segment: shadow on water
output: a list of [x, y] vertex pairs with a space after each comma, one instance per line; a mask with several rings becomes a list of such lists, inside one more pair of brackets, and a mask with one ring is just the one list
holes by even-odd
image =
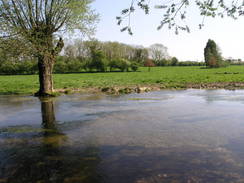
[[[67, 98], [60, 98], [53, 101], [49, 99], [41, 99], [32, 105], [23, 101], [24, 106], [35, 107], [42, 119], [38, 126], [36, 123], [23, 122], [18, 126], [5, 125], [4, 128], [0, 128], [0, 183], [98, 183], [102, 182], [109, 183], [244, 183], [244, 138], [243, 133], [244, 129], [243, 120], [243, 104], [235, 99], [242, 97], [244, 93], [231, 94], [232, 98], [225, 102], [217, 102], [226, 99], [227, 93], [221, 91], [215, 92], [189, 91], [187, 92], [175, 92], [172, 98], [170, 92], [162, 92], [116, 98], [102, 99], [90, 98], [84, 102], [84, 96], [71, 96]], [[223, 95], [215, 102], [211, 103], [205, 102], [206, 96], [219, 96]], [[20, 118], [16, 119], [16, 116], [21, 114], [23, 107], [18, 113], [13, 115], [11, 120], [17, 120], [16, 125]], [[167, 99], [150, 102], [153, 98]], [[15, 106], [15, 100], [12, 105], [7, 99], [4, 103]], [[36, 117], [36, 113], [31, 114], [29, 118]], [[21, 121], [25, 121], [26, 117], [22, 116]], [[135, 96], [136, 100], [127, 99]], [[143, 98], [150, 99], [144, 103]], [[6, 111], [12, 109], [8, 107]], [[228, 101], [236, 101], [231, 103]]]
[[135, 147], [122, 146], [118, 147], [112, 146], [114, 147], [105, 147], [109, 153], [103, 154], [105, 160], [101, 164], [104, 172], [107, 176], [107, 182], [110, 183], [180, 183], [240, 183], [244, 182], [243, 174], [243, 166], [237, 161], [233, 157], [231, 152], [224, 148], [211, 148], [191, 146], [186, 147], [164, 148], [147, 148], [135, 146]]
[[[99, 153], [99, 149], [94, 147], [79, 148], [72, 147], [67, 143], [68, 137], [59, 129], [55, 119], [55, 115], [53, 101], [49, 99], [40, 99], [41, 103], [42, 123], [43, 130], [36, 132], [34, 136], [32, 131], [31, 136], [25, 135], [19, 135], [19, 132], [15, 137], [5, 138], [5, 143], [0, 143], [1, 148], [0, 153], [0, 183], [75, 183], [80, 182], [84, 183], [97, 182], [101, 182], [101, 177], [97, 172], [97, 167], [100, 162]], [[21, 132], [25, 134], [30, 132]]]

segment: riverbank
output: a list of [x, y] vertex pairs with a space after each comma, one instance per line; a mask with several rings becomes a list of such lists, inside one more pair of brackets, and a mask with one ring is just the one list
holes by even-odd
[[[81, 92], [103, 92], [111, 94], [116, 94], [151, 91], [165, 89], [185, 89], [189, 88], [202, 89], [244, 89], [244, 66], [231, 66], [226, 68], [207, 69], [199, 67], [153, 67], [149, 73], [147, 68], [140, 68], [139, 72], [123, 72], [101, 73], [88, 73], [66, 74], [54, 74], [54, 81], [56, 92], [66, 93]], [[0, 76], [0, 95], [30, 95], [34, 93], [38, 90], [38, 75], [21, 75], [19, 76]]]

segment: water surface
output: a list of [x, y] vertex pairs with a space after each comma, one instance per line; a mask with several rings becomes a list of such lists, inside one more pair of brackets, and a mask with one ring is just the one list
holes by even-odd
[[243, 111], [244, 105], [244, 90], [231, 91], [221, 90], [184, 90], [182, 91], [165, 91], [119, 96], [89, 95], [79, 94], [63, 96], [54, 99], [42, 100], [33, 97], [11, 96], [0, 96], [0, 183], [131, 183], [240, 183], [244, 183], [244, 115]]

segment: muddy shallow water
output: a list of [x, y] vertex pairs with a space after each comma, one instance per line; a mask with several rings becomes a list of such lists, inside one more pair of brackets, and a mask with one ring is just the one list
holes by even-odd
[[63, 96], [50, 100], [41, 100], [32, 97], [10, 96], [0, 96], [0, 183], [115, 183], [223, 183], [244, 183], [244, 90], [229, 91], [223, 90], [185, 90], [183, 91], [162, 91], [140, 94], [133, 94], [121, 96], [87, 95], [78, 94]]

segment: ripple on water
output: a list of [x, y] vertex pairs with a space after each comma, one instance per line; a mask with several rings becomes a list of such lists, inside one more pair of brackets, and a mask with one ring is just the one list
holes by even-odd
[[183, 91], [163, 91], [140, 94], [133, 94], [121, 96], [89, 95], [81, 95], [77, 94], [64, 96], [48, 101], [43, 101], [30, 97], [0, 97], [0, 182], [20, 183], [24, 182], [53, 183], [59, 182], [70, 183], [97, 183], [101, 182], [112, 183], [152, 183], [156, 182], [197, 183], [240, 183], [244, 182], [244, 150], [243, 135], [244, 127], [243, 123], [244, 91], [208, 90], [185, 90]]

